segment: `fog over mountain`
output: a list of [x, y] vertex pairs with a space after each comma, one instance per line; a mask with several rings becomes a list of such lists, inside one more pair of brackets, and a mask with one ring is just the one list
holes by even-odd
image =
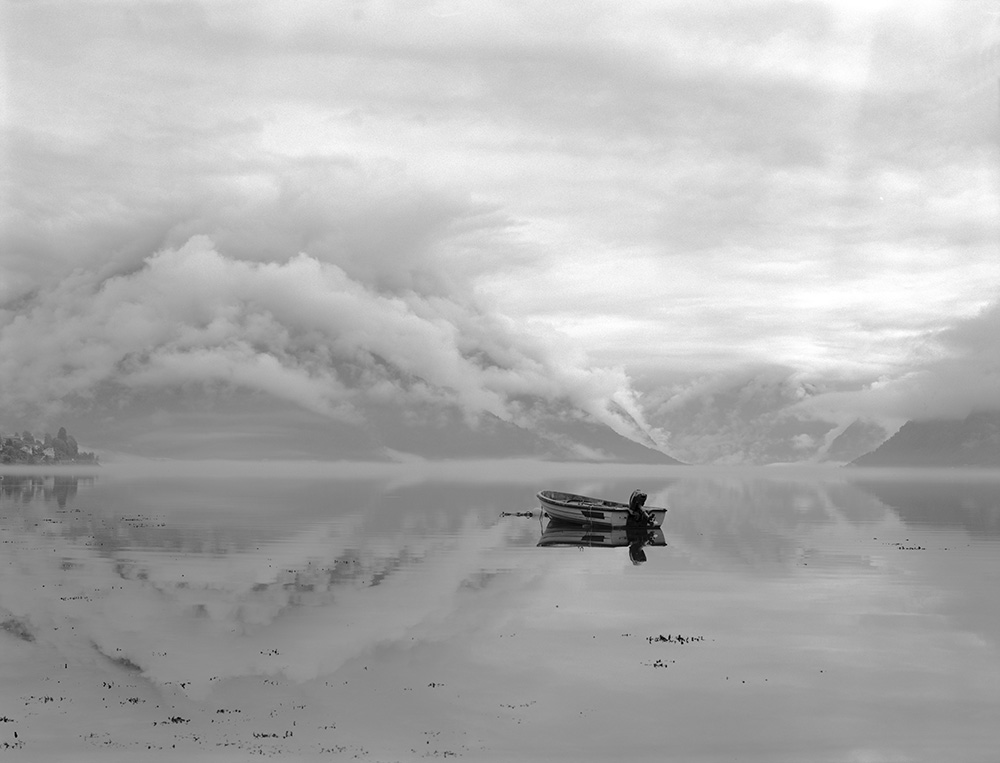
[[570, 353], [517, 329], [508, 321], [485, 312], [472, 301], [443, 294], [443, 280], [426, 273], [422, 292], [393, 266], [386, 269], [387, 285], [378, 286], [380, 273], [370, 274], [371, 284], [354, 279], [340, 266], [299, 253], [283, 263], [255, 262], [222, 256], [207, 237], [195, 237], [177, 250], [163, 250], [145, 260], [136, 270], [107, 277], [76, 272], [49, 291], [23, 299], [0, 341], [3, 375], [12, 382], [0, 395], [7, 410], [45, 413], [78, 406], [106, 416], [135, 393], [145, 394], [159, 419], [166, 422], [174, 411], [165, 390], [182, 389], [195, 397], [258, 394], [245, 405], [267, 405], [270, 398], [293, 404], [336, 426], [370, 427], [377, 409], [392, 408], [401, 420], [433, 430], [435, 421], [453, 432], [480, 427], [486, 419], [531, 432], [561, 404], [562, 418], [602, 424], [625, 441], [642, 441], [656, 447], [623, 371], [583, 368]]
[[990, 3], [730, 4], [484, 6], [473, 11], [432, 3], [184, 4], [178, 7], [112, 2], [99, 5], [12, 4], [0, 13], [6, 49], [0, 144], [7, 168], [0, 183], [0, 432], [70, 427], [88, 449], [158, 456], [385, 458], [526, 455], [555, 459], [683, 461], [693, 463], [842, 463], [869, 451], [909, 420], [962, 419], [973, 411], [1000, 411], [997, 130], [1000, 21]]
[[996, 401], [993, 328], [997, 323], [997, 307], [925, 338], [937, 353], [904, 375], [867, 384], [812, 378], [787, 367], [764, 366], [714, 374], [667, 386], [634, 381], [623, 368], [595, 368], [568, 345], [524, 330], [510, 319], [484, 308], [433, 269], [369, 274], [367, 283], [337, 264], [299, 253], [280, 263], [223, 256], [207, 236], [195, 236], [177, 249], [163, 249], [125, 273], [75, 270], [51, 288], [26, 295], [8, 309], [0, 346], [0, 371], [8, 382], [0, 391], [6, 427], [37, 426], [58, 416], [86, 428], [99, 447], [116, 451], [134, 446], [150, 455], [381, 457], [395, 452], [433, 457], [530, 455], [558, 459], [670, 461], [664, 453], [690, 463], [848, 462], [879, 445], [908, 415], [941, 418]]
[[852, 417], [850, 409], [820, 415], [808, 408], [811, 401], [836, 391], [842, 384], [819, 379], [810, 382], [792, 369], [780, 367], [757, 367], [710, 376], [685, 385], [650, 390], [642, 398], [649, 420], [668, 433], [670, 451], [689, 463], [743, 464], [804, 463], [845, 463], [877, 446], [889, 435], [884, 426], [870, 420]]

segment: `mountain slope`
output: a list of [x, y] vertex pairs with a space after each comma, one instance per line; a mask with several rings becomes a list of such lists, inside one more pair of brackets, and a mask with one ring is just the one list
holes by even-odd
[[973, 412], [963, 420], [945, 420], [909, 421], [894, 435], [876, 449], [851, 462], [854, 466], [873, 467], [937, 466], [950, 467], [987, 467], [1000, 468], [1000, 412], [984, 412]]
[[422, 412], [409, 410], [404, 414], [393, 406], [367, 412], [368, 431], [373, 440], [386, 450], [430, 458], [505, 458], [524, 457], [554, 460], [673, 464], [681, 464], [654, 446], [640, 443], [619, 434], [610, 427], [568, 404], [558, 404], [536, 400], [529, 414], [517, 423], [502, 420], [487, 413], [471, 422], [456, 409], [435, 407]]
[[262, 394], [231, 390], [223, 397], [192, 394], [156, 397], [155, 404], [130, 406], [109, 416], [106, 411], [92, 410], [65, 416], [72, 430], [86, 433], [87, 443], [105, 456], [122, 453], [149, 458], [271, 460], [389, 460], [412, 457], [435, 459], [531, 458], [551, 460], [673, 464], [679, 463], [656, 448], [631, 440], [567, 402], [536, 401], [529, 413], [514, 423], [486, 413], [472, 419], [456, 406], [444, 404], [404, 405], [394, 402], [368, 403], [354, 420], [336, 420]]
[[765, 464], [814, 461], [820, 459], [827, 436], [838, 426], [801, 409], [801, 403], [817, 393], [816, 386], [797, 380], [786, 369], [756, 370], [692, 383], [684, 390], [667, 387], [649, 389], [643, 397], [646, 419], [652, 426], [669, 433], [669, 449], [688, 463], [736, 464]]
[[888, 433], [884, 427], [876, 422], [858, 419], [850, 424], [832, 440], [821, 460], [825, 462], [848, 463], [860, 457], [873, 450], [886, 441]]

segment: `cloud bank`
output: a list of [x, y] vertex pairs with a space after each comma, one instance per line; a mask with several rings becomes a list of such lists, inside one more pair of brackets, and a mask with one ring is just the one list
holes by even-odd
[[[687, 394], [743, 368], [785, 368], [798, 379], [834, 379], [802, 413], [842, 423], [855, 414], [895, 418], [994, 404], [989, 342], [966, 346], [946, 331], [998, 303], [996, 86], [1000, 29], [995, 3], [660, 3], [518, 6], [488, 2], [471, 11], [444, 4], [303, 2], [288, 10], [261, 3], [14, 5], [5, 10], [5, 101], [0, 143], [8, 169], [0, 185], [0, 424], [163, 389], [252, 389], [336, 420], [359, 422], [367, 402], [456, 407], [471, 423], [484, 414], [530, 423], [530, 398], [571, 403], [626, 436], [642, 439], [645, 407], [659, 412], [668, 389]], [[641, 404], [629, 378], [641, 374], [679, 377]], [[802, 446], [819, 436], [812, 430], [788, 432]]]
[[881, 431], [887, 437], [908, 420], [961, 419], [976, 411], [1000, 411], [1000, 302], [994, 302], [975, 315], [925, 332], [915, 340], [909, 368], [899, 373], [872, 379], [824, 377], [786, 366], [769, 365], [735, 368], [679, 381], [658, 383], [644, 380], [638, 384], [647, 420], [664, 431], [669, 452], [690, 463], [766, 463], [824, 460], [835, 439], [857, 421], [871, 432], [851, 447], [860, 447], [854, 458], [877, 446], [881, 442], [869, 439]]
[[1000, 300], [985, 308], [975, 316], [927, 334], [923, 350], [926, 357], [900, 376], [881, 378], [859, 390], [832, 393], [814, 398], [803, 404], [804, 408], [826, 416], [849, 411], [873, 417], [891, 417], [901, 420], [958, 419], [980, 410], [1000, 411]]
[[569, 354], [518, 329], [511, 321], [477, 308], [473, 300], [439, 293], [437, 280], [421, 293], [390, 265], [383, 272], [393, 283], [378, 289], [383, 273], [370, 262], [369, 284], [350, 276], [342, 266], [300, 252], [283, 261], [256, 261], [226, 256], [205, 236], [196, 236], [177, 249], [165, 249], [145, 259], [135, 271], [106, 277], [80, 269], [7, 311], [0, 335], [0, 373], [7, 382], [0, 397], [3, 409], [54, 412], [69, 403], [93, 403], [108, 389], [119, 395], [137, 389], [183, 387], [234, 387], [262, 392], [330, 418], [360, 422], [366, 403], [457, 406], [472, 424], [483, 414], [526, 424], [525, 397], [568, 401], [625, 434], [635, 427], [611, 407], [615, 403], [642, 420], [624, 371], [582, 368]]

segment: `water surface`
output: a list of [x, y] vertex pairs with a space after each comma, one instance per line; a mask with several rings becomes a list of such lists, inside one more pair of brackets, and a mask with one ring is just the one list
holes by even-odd
[[[994, 761], [1000, 742], [1000, 612], [1000, 481], [995, 473], [714, 471], [690, 469], [531, 466], [505, 469], [458, 466], [425, 475], [411, 468], [284, 469], [264, 465], [249, 469], [103, 469], [90, 476], [6, 472], [0, 488], [0, 748], [31, 758], [245, 759], [251, 753], [306, 759], [407, 760], [452, 757], [480, 760]], [[538, 545], [553, 532], [540, 515], [533, 493], [546, 487], [624, 500], [636, 486], [669, 510], [660, 541], [642, 548], [645, 562], [609, 537], [561, 535], [562, 545]]]

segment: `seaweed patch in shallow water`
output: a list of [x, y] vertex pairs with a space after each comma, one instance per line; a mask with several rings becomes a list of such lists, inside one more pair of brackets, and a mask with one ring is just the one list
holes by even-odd
[[647, 637], [647, 642], [652, 643], [658, 642], [684, 644], [693, 642], [704, 641], [706, 637], [702, 636], [686, 636], [669, 634], [665, 636], [661, 634], [659, 635]]
[[5, 631], [24, 641], [31, 642], [35, 640], [35, 636], [30, 629], [26, 621], [18, 618], [10, 618], [0, 623], [0, 629]]

